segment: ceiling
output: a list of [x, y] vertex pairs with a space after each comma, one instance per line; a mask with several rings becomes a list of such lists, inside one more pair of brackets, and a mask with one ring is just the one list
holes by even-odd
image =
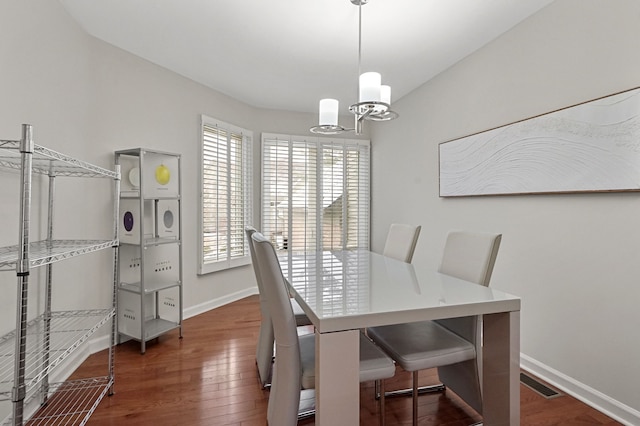
[[[89, 34], [193, 80], [256, 107], [317, 113], [320, 98], [333, 97], [340, 101], [342, 114], [357, 100], [358, 50], [358, 7], [347, 0], [168, 0], [59, 0], [68, 12]], [[539, 10], [554, 0], [371, 0], [362, 7], [362, 72], [375, 70], [382, 74], [383, 83], [392, 86], [392, 101], [402, 97]]]

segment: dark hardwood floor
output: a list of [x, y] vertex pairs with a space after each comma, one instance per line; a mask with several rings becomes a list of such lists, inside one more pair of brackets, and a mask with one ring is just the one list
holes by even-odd
[[[115, 393], [101, 402], [88, 424], [94, 426], [151, 425], [149, 426], [207, 425], [265, 426], [269, 392], [259, 386], [255, 361], [255, 348], [260, 318], [258, 296], [252, 296], [186, 320], [183, 326], [184, 339], [179, 339], [177, 331], [165, 335], [149, 343], [145, 355], [140, 355], [138, 342], [127, 342], [116, 347], [116, 376]], [[546, 399], [521, 384], [521, 425], [615, 425], [620, 424], [569, 396]], [[419, 425], [469, 425], [482, 419], [451, 392], [420, 396]], [[387, 398], [387, 425], [411, 425], [411, 398]], [[376, 425], [378, 407], [373, 395], [373, 382], [361, 385], [361, 425]], [[105, 350], [88, 358], [73, 376], [104, 375]], [[410, 376], [398, 368], [396, 377], [386, 382], [387, 389], [409, 385]], [[437, 382], [436, 372], [426, 371], [420, 378], [425, 384]], [[313, 419], [301, 421], [300, 425], [314, 425]]]

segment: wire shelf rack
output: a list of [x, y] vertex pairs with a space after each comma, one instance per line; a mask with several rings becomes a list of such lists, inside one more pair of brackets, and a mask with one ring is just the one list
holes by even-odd
[[[116, 312], [112, 307], [108, 309], [52, 312], [50, 322], [50, 329], [48, 334], [46, 325], [47, 317], [41, 315], [27, 323], [27, 349], [25, 365], [25, 386], [28, 391], [36, 386], [96, 331], [113, 317]], [[0, 337], [0, 401], [10, 399], [13, 385], [15, 346], [15, 331]], [[45, 341], [49, 343], [49, 351], [45, 350]]]
[[[0, 414], [0, 425], [21, 426], [25, 424], [40, 425], [85, 424], [92, 412], [113, 384], [113, 346], [115, 342], [116, 291], [115, 268], [118, 251], [118, 196], [120, 185], [120, 167], [110, 170], [83, 161], [33, 143], [32, 125], [22, 124], [22, 140], [0, 140], [0, 168], [20, 171], [20, 208], [18, 245], [0, 247], [0, 271], [15, 270], [17, 277], [18, 298], [15, 330], [0, 337], [0, 411], [7, 407], [11, 408], [11, 415]], [[103, 240], [53, 239], [53, 217], [56, 180], [57, 176], [104, 178], [113, 179], [113, 239]], [[111, 308], [52, 312], [51, 304], [52, 284], [51, 275], [53, 263], [108, 248], [114, 250], [114, 276]], [[75, 360], [79, 350], [99, 328], [111, 325], [109, 349], [108, 374], [101, 378], [76, 380], [61, 383], [52, 383], [64, 378]], [[30, 229], [33, 174], [48, 176], [48, 228], [45, 239], [36, 242], [30, 239]], [[29, 304], [29, 291], [30, 269], [46, 265], [44, 298]], [[34, 318], [35, 313], [41, 314]]]

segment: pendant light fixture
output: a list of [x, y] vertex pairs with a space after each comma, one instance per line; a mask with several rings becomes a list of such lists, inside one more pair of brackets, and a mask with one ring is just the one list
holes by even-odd
[[339, 101], [335, 99], [322, 99], [319, 103], [319, 124], [309, 130], [314, 133], [329, 135], [337, 134], [353, 130], [357, 134], [362, 134], [362, 124], [363, 120], [380, 121], [387, 121], [397, 118], [398, 114], [391, 110], [391, 87], [381, 84], [381, 75], [376, 72], [369, 72], [361, 73], [362, 31], [362, 5], [367, 4], [368, 0], [350, 0], [352, 4], [358, 6], [359, 21], [358, 34], [358, 72], [359, 76], [358, 87], [358, 102], [349, 107], [349, 111], [355, 115], [355, 128], [344, 128], [338, 124]]

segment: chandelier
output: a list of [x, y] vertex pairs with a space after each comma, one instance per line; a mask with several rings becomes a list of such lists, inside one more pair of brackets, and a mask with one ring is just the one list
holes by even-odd
[[354, 128], [346, 128], [338, 125], [339, 101], [335, 99], [322, 99], [319, 103], [319, 124], [309, 129], [312, 133], [331, 135], [354, 130], [357, 135], [362, 134], [362, 124], [364, 120], [377, 121], [387, 121], [397, 118], [398, 114], [391, 110], [391, 86], [381, 85], [381, 75], [376, 72], [369, 72], [361, 73], [362, 29], [362, 5], [367, 4], [368, 0], [350, 0], [352, 4], [358, 6], [359, 21], [358, 34], [358, 72], [359, 76], [358, 93], [358, 102], [349, 107], [349, 111], [354, 114], [355, 122]]

